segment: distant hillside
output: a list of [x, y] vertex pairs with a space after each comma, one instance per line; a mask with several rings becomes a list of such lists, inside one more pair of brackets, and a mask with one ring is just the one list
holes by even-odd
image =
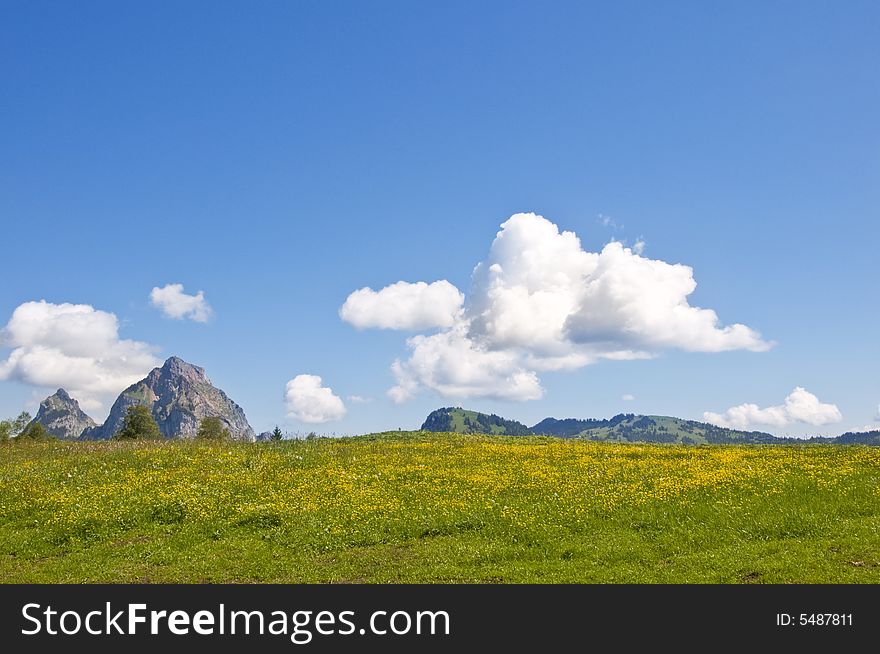
[[562, 437], [575, 437], [589, 430], [612, 428], [624, 421], [635, 417], [634, 414], [620, 414], [610, 419], [576, 419], [572, 418], [564, 419], [546, 418], [531, 428], [531, 432], [535, 434], [550, 435]]
[[533, 433], [529, 428], [520, 422], [504, 419], [494, 414], [489, 415], [456, 407], [448, 407], [433, 411], [427, 418], [421, 427], [422, 431], [440, 432], [477, 433], [518, 436], [529, 435]]
[[[627, 414], [621, 414], [607, 421], [608, 425], [600, 425], [585, 428], [573, 434], [555, 434], [548, 431], [547, 435], [555, 435], [581, 438], [598, 441], [674, 443], [685, 444], [697, 444], [716, 443], [720, 444], [755, 443], [772, 443], [785, 441], [764, 432], [748, 432], [722, 428], [706, 423], [665, 416], [651, 416]], [[587, 423], [600, 421], [583, 421]], [[533, 429], [546, 422], [545, 420]]]
[[869, 432], [847, 432], [833, 439], [812, 439], [810, 440], [826, 441], [841, 444], [856, 444], [880, 446], [880, 431], [877, 430]]
[[880, 445], [880, 431], [855, 433], [849, 432], [835, 438], [794, 439], [777, 437], [765, 432], [732, 430], [701, 422], [665, 416], [651, 416], [631, 414], [620, 414], [608, 419], [566, 419], [546, 418], [530, 428], [516, 421], [460, 408], [441, 408], [431, 413], [422, 426], [421, 430], [435, 432], [480, 433], [515, 436], [526, 435], [543, 435], [564, 438], [577, 438], [596, 441], [695, 444], [763, 444], [801, 442]]

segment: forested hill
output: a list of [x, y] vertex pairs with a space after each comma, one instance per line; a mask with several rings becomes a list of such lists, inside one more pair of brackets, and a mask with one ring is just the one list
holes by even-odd
[[486, 414], [463, 409], [459, 407], [448, 407], [436, 410], [429, 414], [421, 428], [423, 431], [440, 432], [475, 433], [492, 434], [518, 436], [529, 435], [533, 433], [527, 426], [517, 421], [504, 419], [494, 414]]

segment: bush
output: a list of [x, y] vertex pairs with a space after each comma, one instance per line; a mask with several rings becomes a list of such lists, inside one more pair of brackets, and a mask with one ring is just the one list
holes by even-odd
[[24, 439], [38, 441], [48, 440], [53, 438], [41, 423], [31, 422], [18, 436], [19, 439]]
[[208, 417], [201, 420], [197, 433], [196, 438], [200, 440], [222, 441], [231, 439], [231, 435], [221, 419], [217, 417]]
[[133, 405], [128, 408], [123, 427], [112, 437], [117, 440], [131, 440], [135, 439], [142, 440], [147, 439], [154, 440], [163, 438], [161, 432], [149, 408], [142, 405]]

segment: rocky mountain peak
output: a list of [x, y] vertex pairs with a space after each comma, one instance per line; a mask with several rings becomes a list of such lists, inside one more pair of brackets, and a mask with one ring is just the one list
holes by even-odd
[[72, 399], [65, 389], [59, 387], [56, 391], [49, 399], [53, 397], [65, 402], [71, 401], [76, 402], [76, 401]]
[[191, 381], [208, 381], [205, 375], [205, 370], [202, 368], [189, 363], [178, 357], [172, 356], [166, 360], [161, 368], [157, 369], [161, 375], [179, 377]]
[[235, 439], [255, 441], [255, 434], [248, 422], [242, 409], [206, 377], [204, 369], [189, 363], [178, 357], [169, 357], [160, 368], [155, 368], [142, 380], [126, 389], [115, 402], [103, 426], [83, 432], [83, 439], [109, 439], [122, 427], [129, 407], [133, 405], [148, 406], [165, 438], [195, 438], [201, 419], [208, 417], [219, 417]]
[[32, 423], [41, 423], [52, 436], [64, 439], [74, 439], [79, 437], [83, 432], [96, 426], [95, 421], [82, 411], [77, 401], [68, 394], [65, 389], [61, 388], [40, 403], [39, 409]]

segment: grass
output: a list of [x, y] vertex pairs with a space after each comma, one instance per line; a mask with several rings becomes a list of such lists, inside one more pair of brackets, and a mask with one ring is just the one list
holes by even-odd
[[551, 439], [405, 432], [352, 438], [253, 444], [218, 444], [183, 442], [16, 443], [0, 447], [0, 582], [417, 582], [880, 583], [880, 448], [853, 446], [691, 446], [600, 443]]

